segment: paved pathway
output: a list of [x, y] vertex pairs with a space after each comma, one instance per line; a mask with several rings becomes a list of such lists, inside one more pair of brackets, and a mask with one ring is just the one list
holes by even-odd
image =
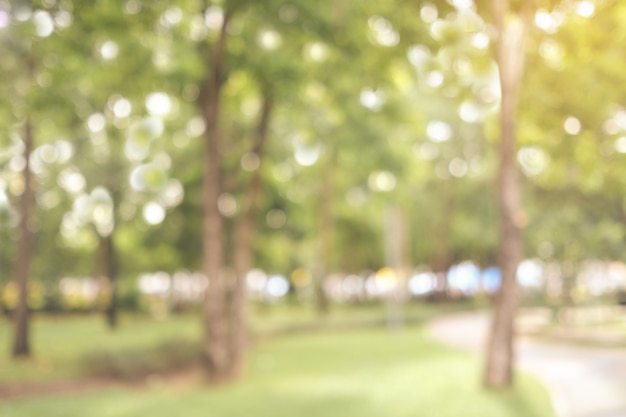
[[[518, 365], [537, 375], [545, 384], [551, 394], [556, 412], [559, 417], [626, 417], [626, 349], [593, 348], [562, 344], [536, 341], [522, 337], [517, 344]], [[429, 330], [434, 337], [454, 347], [472, 350], [478, 353], [483, 351], [490, 319], [487, 313], [467, 313], [444, 317], [433, 322]]]

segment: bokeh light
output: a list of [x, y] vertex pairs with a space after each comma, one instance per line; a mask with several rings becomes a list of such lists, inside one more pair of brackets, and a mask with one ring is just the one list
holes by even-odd
[[368, 184], [371, 190], [379, 192], [389, 192], [393, 190], [396, 186], [397, 182], [396, 176], [392, 173], [388, 171], [377, 171], [371, 173], [368, 178]]
[[218, 209], [221, 215], [227, 217], [231, 217], [238, 213], [238, 204], [236, 198], [230, 193], [224, 193], [219, 196], [218, 201]]
[[566, 133], [570, 135], [576, 135], [580, 132], [582, 127], [579, 119], [573, 116], [569, 116], [565, 121], [563, 125], [563, 127]]
[[426, 130], [427, 137], [434, 142], [444, 142], [450, 140], [452, 136], [452, 130], [451, 126], [447, 123], [443, 121], [437, 120], [433, 120], [428, 123]]
[[165, 219], [166, 213], [165, 208], [157, 202], [149, 202], [145, 204], [142, 213], [143, 217], [148, 224], [153, 225], [157, 225], [161, 223]]
[[50, 36], [54, 31], [54, 23], [49, 13], [46, 11], [39, 10], [34, 13], [33, 17], [33, 21], [37, 35], [42, 38]]

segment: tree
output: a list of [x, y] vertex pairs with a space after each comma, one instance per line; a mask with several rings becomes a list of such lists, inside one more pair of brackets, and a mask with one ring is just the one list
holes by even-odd
[[516, 276], [518, 266], [522, 259], [522, 241], [521, 232], [522, 222], [520, 200], [520, 188], [516, 158], [516, 119], [519, 89], [523, 73], [524, 62], [525, 40], [529, 15], [510, 20], [508, 1], [495, 0], [493, 4], [494, 18], [497, 34], [496, 47], [496, 57], [499, 67], [502, 99], [500, 113], [500, 159], [498, 197], [500, 212], [500, 242], [498, 263], [502, 276], [502, 283], [496, 299], [494, 317], [488, 344], [485, 382], [488, 387], [508, 386], [512, 383], [514, 359], [513, 355], [514, 323], [518, 302], [518, 292]]
[[[23, 149], [22, 156], [24, 163], [21, 169], [21, 175], [23, 186], [20, 197], [19, 208], [19, 234], [17, 258], [14, 275], [14, 279], [18, 290], [18, 299], [16, 308], [14, 312], [14, 335], [12, 353], [13, 357], [29, 357], [31, 353], [29, 334], [29, 321], [28, 290], [33, 258], [33, 235], [34, 185], [30, 163], [35, 141], [35, 135], [33, 122], [34, 112], [36, 61], [32, 43], [37, 41], [36, 37], [29, 25], [30, 21], [25, 24], [12, 26], [14, 37], [6, 39], [4, 44], [12, 54], [13, 58], [18, 58], [17, 74], [21, 70], [24, 75], [20, 80], [22, 84], [21, 89], [17, 89], [17, 98], [22, 111], [22, 137]], [[49, 35], [47, 28], [36, 28], [37, 35], [44, 37]], [[35, 15], [33, 19], [34, 27], [38, 23]]]
[[33, 251], [32, 213], [34, 206], [33, 183], [29, 161], [32, 152], [34, 141], [34, 135], [32, 123], [28, 115], [24, 127], [24, 156], [26, 163], [23, 170], [24, 189], [20, 198], [20, 222], [19, 229], [20, 233], [15, 278], [17, 284], [19, 297], [17, 306], [14, 313], [14, 334], [13, 357], [27, 357], [31, 355], [29, 337], [28, 284], [31, 270]]

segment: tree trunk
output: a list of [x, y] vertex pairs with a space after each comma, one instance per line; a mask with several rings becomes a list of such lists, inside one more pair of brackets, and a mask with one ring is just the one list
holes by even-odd
[[25, 165], [22, 173], [24, 185], [24, 190], [20, 199], [20, 230], [17, 262], [16, 267], [15, 280], [18, 290], [18, 302], [14, 314], [14, 324], [15, 328], [13, 350], [13, 357], [29, 357], [31, 354], [29, 338], [28, 284], [31, 268], [33, 249], [33, 232], [31, 231], [32, 213], [34, 206], [34, 194], [30, 164], [30, 158], [34, 145], [34, 136], [32, 121], [28, 117], [25, 124], [24, 139], [24, 151]]
[[390, 330], [403, 328], [405, 319], [404, 314], [405, 287], [408, 274], [407, 257], [407, 247], [408, 240], [406, 219], [402, 210], [397, 204], [385, 207], [385, 229], [384, 233], [385, 249], [385, 258], [386, 264], [394, 269], [396, 281], [392, 291], [388, 296], [387, 305], [387, 325]]
[[435, 255], [432, 264], [432, 269], [437, 275], [437, 300], [445, 300], [449, 298], [449, 287], [447, 278], [447, 274], [453, 263], [454, 258], [451, 246], [450, 231], [452, 222], [451, 220], [454, 213], [455, 202], [453, 195], [449, 190], [452, 185], [449, 183], [441, 186], [438, 192], [440, 193], [439, 198], [442, 204], [441, 209], [433, 227], [434, 233], [437, 238], [433, 244], [435, 248]]
[[499, 201], [501, 236], [498, 261], [502, 276], [502, 284], [495, 303], [494, 317], [488, 346], [485, 376], [485, 383], [488, 387], [497, 388], [511, 385], [513, 381], [514, 347], [514, 322], [518, 304], [518, 288], [516, 280], [516, 272], [522, 256], [520, 197], [520, 189], [518, 171], [516, 163], [515, 123], [518, 92], [523, 69], [525, 26], [521, 19], [505, 22], [508, 7], [507, 0], [494, 0], [494, 14], [499, 37], [497, 44], [497, 59], [500, 71], [502, 97], [500, 121], [501, 129], [501, 158], [499, 170]]
[[319, 198], [320, 203], [319, 220], [319, 233], [317, 265], [315, 269], [315, 274], [316, 278], [314, 283], [316, 295], [316, 306], [318, 314], [323, 315], [328, 314], [330, 307], [330, 303], [325, 290], [325, 282], [326, 278], [330, 272], [331, 259], [333, 252], [333, 239], [334, 217], [332, 202], [332, 196], [333, 192], [331, 179], [334, 168], [334, 156], [331, 156], [327, 169], [321, 180], [321, 188]]
[[203, 227], [204, 267], [209, 283], [206, 293], [203, 310], [205, 329], [203, 348], [203, 355], [207, 371], [212, 382], [219, 383], [229, 378], [228, 323], [227, 313], [225, 309], [225, 288], [221, 274], [224, 262], [223, 245], [223, 220], [218, 208], [218, 200], [221, 190], [221, 171], [219, 117], [224, 72], [223, 67], [229, 16], [226, 12], [219, 38], [210, 61], [210, 73], [200, 97], [200, 102], [207, 126], [205, 137], [203, 192], [204, 223]]
[[99, 237], [100, 245], [101, 266], [102, 264], [101, 276], [106, 277], [110, 286], [110, 297], [109, 302], [105, 310], [105, 316], [108, 327], [112, 330], [116, 329], [118, 325], [118, 289], [117, 291], [118, 272], [117, 259], [114, 242], [113, 231], [111, 234], [103, 237]]
[[[247, 347], [246, 307], [246, 275], [252, 264], [252, 240], [254, 232], [253, 228], [262, 187], [261, 167], [259, 166], [254, 173], [248, 188], [246, 197], [247, 203], [236, 227], [235, 236], [235, 249], [234, 262], [236, 283], [234, 287], [231, 308], [231, 366], [233, 376], [240, 376], [244, 373], [245, 354]], [[265, 144], [267, 140], [269, 123], [272, 106], [272, 102], [269, 93], [265, 93], [259, 124], [257, 128], [255, 142], [253, 151], [262, 163]]]

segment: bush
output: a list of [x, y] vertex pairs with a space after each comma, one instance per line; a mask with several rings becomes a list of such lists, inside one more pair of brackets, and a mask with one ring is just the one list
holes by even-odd
[[118, 351], [114, 352], [106, 351], [93, 351], [81, 357], [81, 366], [87, 375], [95, 377], [102, 377], [132, 381], [141, 379], [154, 374], [167, 373], [195, 366], [200, 362], [201, 350], [198, 343], [184, 340], [176, 340], [163, 343], [151, 349]]

